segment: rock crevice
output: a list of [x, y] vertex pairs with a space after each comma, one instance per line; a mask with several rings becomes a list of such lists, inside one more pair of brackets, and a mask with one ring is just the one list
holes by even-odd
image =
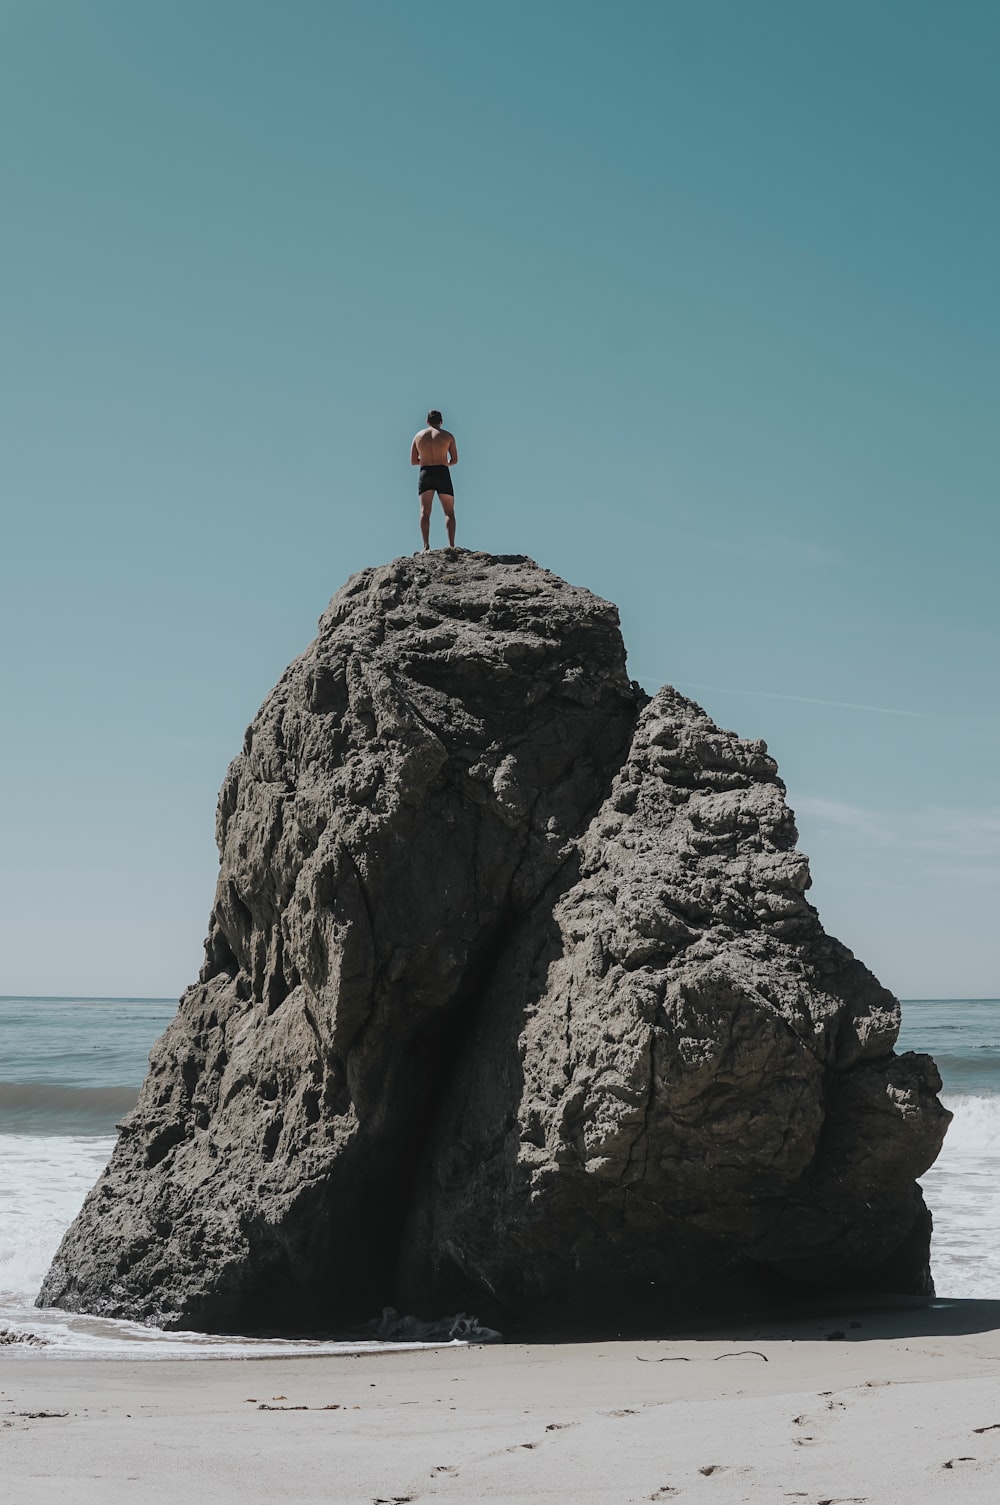
[[397, 561], [354, 577], [331, 601], [314, 642], [267, 697], [222, 785], [217, 828], [221, 867], [202, 971], [152, 1055], [149, 1074], [110, 1163], [60, 1247], [39, 1300], [91, 1312], [214, 1331], [323, 1330], [394, 1303], [419, 1310], [477, 1302], [489, 1320], [551, 1326], [669, 1320], [671, 1314], [731, 1306], [791, 1283], [927, 1291], [929, 1224], [915, 1180], [937, 1155], [947, 1122], [932, 1061], [894, 1054], [899, 1005], [848, 951], [824, 933], [805, 896], [810, 878], [775, 765], [763, 743], [742, 741], [670, 688], [649, 699], [628, 677], [615, 607], [522, 559], [457, 552]]

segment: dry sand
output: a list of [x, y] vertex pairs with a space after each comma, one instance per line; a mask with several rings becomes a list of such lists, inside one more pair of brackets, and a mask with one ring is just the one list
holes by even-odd
[[630, 1341], [466, 1347], [308, 1359], [155, 1361], [71, 1360], [25, 1355], [0, 1357], [0, 1496], [7, 1505], [143, 1505], [195, 1501], [200, 1505], [279, 1501], [353, 1505], [426, 1501], [581, 1502], [799, 1502], [803, 1505], [927, 1505], [1000, 1501], [1000, 1302], [941, 1302], [877, 1312], [853, 1305], [827, 1317], [746, 1327], [677, 1341]]

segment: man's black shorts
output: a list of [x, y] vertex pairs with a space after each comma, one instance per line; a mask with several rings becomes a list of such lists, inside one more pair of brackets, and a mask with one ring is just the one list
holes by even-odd
[[453, 496], [454, 490], [449, 466], [440, 464], [420, 467], [418, 481], [418, 493], [431, 492], [437, 492], [444, 495]]

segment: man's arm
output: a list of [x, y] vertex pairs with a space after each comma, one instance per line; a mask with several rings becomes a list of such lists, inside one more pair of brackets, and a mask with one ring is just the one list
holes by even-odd
[[450, 457], [447, 462], [450, 466], [458, 463], [458, 453], [456, 440], [453, 434], [449, 434], [449, 447]]
[[415, 466], [421, 464], [417, 444], [417, 437], [415, 436], [411, 445], [410, 462], [411, 466]]

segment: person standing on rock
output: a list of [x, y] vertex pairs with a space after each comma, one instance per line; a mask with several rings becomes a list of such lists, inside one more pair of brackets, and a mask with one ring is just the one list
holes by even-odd
[[433, 499], [436, 491], [444, 509], [449, 547], [455, 547], [454, 493], [450, 468], [459, 462], [455, 436], [442, 427], [442, 413], [437, 410], [430, 410], [427, 415], [427, 426], [416, 434], [412, 442], [410, 464], [419, 467], [418, 488], [421, 509], [420, 524], [424, 551], [429, 550], [431, 514]]

